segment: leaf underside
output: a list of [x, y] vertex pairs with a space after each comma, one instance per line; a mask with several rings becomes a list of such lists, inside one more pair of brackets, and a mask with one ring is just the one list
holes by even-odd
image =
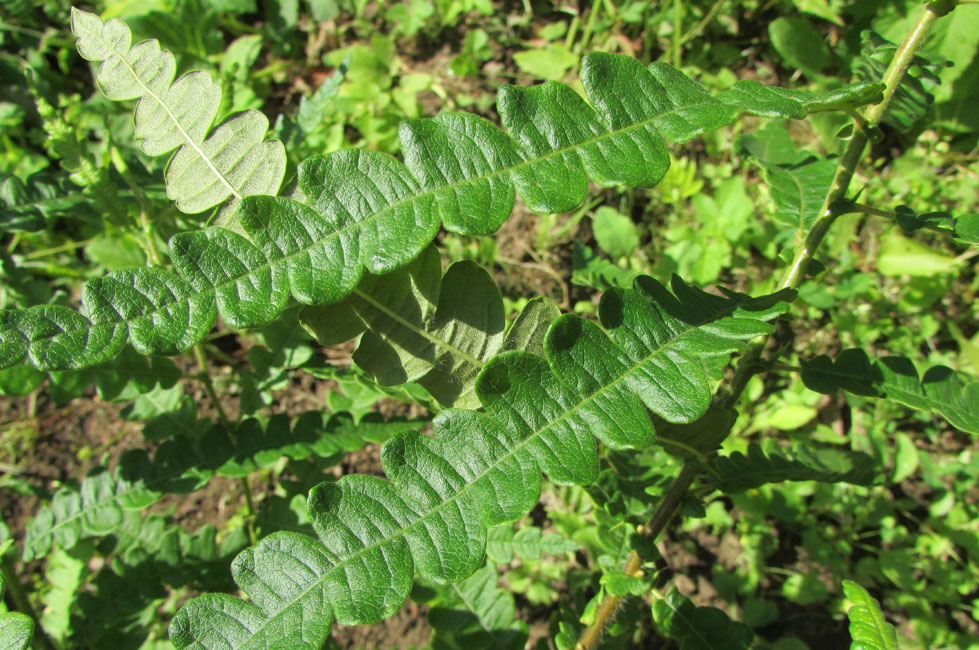
[[734, 293], [726, 297], [707, 294], [674, 279], [672, 293], [653, 279], [642, 277], [631, 290], [606, 291], [598, 308], [603, 327], [568, 313], [553, 322], [544, 342], [546, 358], [520, 351], [501, 353], [484, 366], [474, 390], [486, 412], [446, 409], [434, 421], [435, 438], [409, 431], [392, 437], [381, 449], [381, 464], [389, 480], [355, 474], [313, 488], [307, 506], [318, 540], [291, 532], [274, 533], [238, 556], [232, 564], [233, 578], [250, 599], [246, 602], [223, 594], [209, 594], [188, 602], [171, 623], [171, 638], [177, 648], [275, 648], [295, 650], [320, 648], [334, 618], [343, 625], [374, 623], [396, 612], [406, 599], [416, 571], [424, 580], [441, 584], [457, 582], [472, 574], [483, 562], [487, 528], [521, 518], [539, 500], [542, 471], [556, 484], [587, 484], [599, 473], [596, 437], [611, 448], [641, 448], [653, 443], [655, 433], [646, 408], [669, 421], [692, 421], [707, 411], [711, 391], [701, 358], [741, 349], [746, 341], [772, 330], [768, 322], [786, 309], [790, 291], [755, 300]]
[[[821, 96], [742, 81], [715, 97], [671, 66], [657, 62], [646, 68], [630, 57], [595, 52], [582, 60], [581, 81], [590, 104], [568, 86], [552, 82], [530, 88], [502, 86], [497, 104], [507, 134], [484, 119], [465, 113], [444, 113], [434, 118], [405, 121], [400, 130], [404, 162], [371, 150], [344, 150], [306, 160], [298, 166], [298, 190], [304, 201], [268, 196], [247, 196], [239, 202], [236, 230], [215, 227], [175, 235], [168, 244], [175, 272], [146, 268], [117, 271], [84, 283], [81, 311], [53, 304], [0, 312], [0, 368], [25, 360], [39, 369], [76, 369], [102, 363], [117, 353], [128, 340], [140, 354], [177, 354], [202, 340], [220, 316], [229, 327], [243, 329], [265, 326], [276, 318], [291, 297], [304, 304], [335, 304], [352, 293], [366, 272], [380, 274], [401, 268], [417, 257], [432, 240], [440, 225], [463, 234], [492, 234], [510, 214], [517, 192], [530, 209], [541, 212], [564, 212], [577, 206], [586, 194], [589, 179], [601, 185], [654, 186], [670, 165], [664, 138], [678, 143], [733, 122], [742, 114], [799, 119], [812, 110], [877, 99], [879, 84], [858, 84]], [[119, 31], [118, 23], [110, 20], [101, 30]]]
[[417, 380], [445, 407], [476, 408], [480, 405], [473, 390], [477, 374], [491, 357], [504, 350], [541, 350], [547, 327], [561, 314], [555, 305], [542, 297], [529, 302], [504, 337], [504, 304], [498, 289], [487, 271], [469, 261], [455, 263], [442, 275], [439, 255], [435, 246], [428, 246], [418, 258], [400, 270], [380, 276], [367, 274], [351, 295], [336, 305], [308, 307], [300, 313], [300, 322], [323, 346], [336, 345], [362, 334], [353, 361], [381, 385], [395, 385]]
[[166, 169], [167, 195], [183, 213], [198, 213], [221, 204], [230, 199], [239, 200], [246, 195], [277, 194], [285, 172], [286, 158], [284, 146], [277, 140], [266, 140], [269, 120], [259, 111], [249, 110], [230, 116], [212, 130], [221, 101], [221, 85], [205, 71], [189, 72], [175, 81], [176, 60], [172, 53], [162, 49], [156, 39], [132, 44], [132, 34], [125, 22], [115, 19], [103, 23], [98, 16], [72, 7], [72, 30], [78, 38], [77, 49], [84, 59], [101, 63], [98, 74], [98, 85], [107, 98], [118, 101], [138, 99], [135, 115], [135, 135], [146, 155], [159, 156], [176, 150]]
[[835, 361], [825, 355], [803, 362], [802, 380], [809, 389], [825, 394], [829, 394], [842, 390], [858, 395], [886, 398], [916, 410], [938, 414], [953, 426], [965, 432], [979, 435], [979, 382], [967, 382], [955, 371], [945, 366], [933, 366], [920, 377], [913, 363], [905, 357], [891, 356], [872, 361], [862, 349], [845, 349]]

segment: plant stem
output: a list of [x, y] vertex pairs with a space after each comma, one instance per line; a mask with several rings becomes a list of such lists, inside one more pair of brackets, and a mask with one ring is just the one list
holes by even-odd
[[[202, 344], [198, 344], [193, 347], [194, 354], [200, 368], [198, 376], [205, 390], [217, 413], [219, 420], [231, 436], [234, 431], [234, 425], [228, 416], [219, 399], [209, 372], [205, 354]], [[254, 522], [256, 514], [249, 481], [247, 475], [239, 478], [239, 484], [242, 490], [245, 501], [247, 514], [245, 524], [250, 545], [258, 543], [254, 527]]]
[[[877, 125], [882, 118], [917, 50], [933, 21], [951, 9], [946, 2], [932, 2], [925, 6], [915, 25], [897, 50], [882, 79], [885, 86], [882, 102], [870, 108], [865, 114], [866, 124], [856, 129], [840, 159], [832, 184], [819, 213], [821, 215], [802, 241], [797, 246], [795, 255], [780, 285], [780, 289], [796, 287], [801, 282], [806, 267], [836, 218], [844, 211], [836, 207], [845, 196], [868, 141], [867, 131]], [[686, 463], [657, 508], [648, 527], [642, 534], [654, 542], [672, 518], [701, 468], [694, 463]], [[715, 395], [715, 401], [722, 407], [731, 408], [738, 402], [749, 380], [756, 372], [769, 336], [765, 336], [760, 342], [754, 344], [739, 361], [727, 389]], [[580, 638], [575, 650], [593, 650], [597, 645], [604, 630], [623, 598], [606, 595], [597, 610], [595, 622], [587, 628]], [[643, 559], [633, 550], [628, 557], [624, 570], [627, 575], [635, 575], [639, 570]], [[678, 65], [678, 30], [674, 31], [674, 65]], [[681, 0], [676, 0], [674, 6], [678, 15]]]
[[[640, 533], [651, 542], [655, 542], [677, 511], [686, 493], [699, 472], [699, 468], [691, 464], [686, 464], [681, 471], [660, 503], [648, 527]], [[606, 595], [596, 611], [595, 621], [581, 636], [574, 650], [593, 650], [597, 645], [605, 628], [612, 618], [625, 597]], [[643, 560], [637, 551], [633, 550], [629, 554], [623, 572], [633, 577], [639, 573]]]
[[31, 646], [37, 650], [56, 650], [56, 646], [41, 625], [39, 617], [31, 604], [27, 593], [19, 581], [13, 562], [8, 558], [4, 557], [0, 562], [0, 566], [6, 578], [6, 587], [18, 611], [30, 617], [34, 622], [34, 631]]
[[672, 39], [672, 44], [670, 56], [670, 63], [675, 67], [679, 68], [681, 64], [681, 53], [683, 41], [682, 27], [683, 7], [683, 0], [674, 0], [673, 6], [674, 12], [674, 19]]

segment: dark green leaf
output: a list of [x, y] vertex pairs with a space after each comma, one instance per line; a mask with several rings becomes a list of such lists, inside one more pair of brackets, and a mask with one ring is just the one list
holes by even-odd
[[959, 430], [979, 435], [979, 383], [966, 381], [950, 368], [943, 366], [933, 366], [920, 377], [910, 359], [894, 356], [872, 361], [862, 349], [850, 349], [842, 351], [835, 362], [825, 354], [803, 363], [802, 380], [810, 390], [828, 394], [841, 390], [859, 395], [883, 397], [917, 410], [938, 414]]

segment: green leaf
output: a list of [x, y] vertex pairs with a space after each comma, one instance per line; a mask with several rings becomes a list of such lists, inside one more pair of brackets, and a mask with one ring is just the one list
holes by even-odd
[[[405, 121], [400, 130], [404, 163], [372, 150], [345, 150], [303, 161], [298, 170], [298, 193], [304, 200], [248, 195], [239, 204], [237, 231], [216, 227], [174, 236], [168, 245], [177, 273], [148, 268], [114, 272], [84, 284], [81, 311], [50, 305], [0, 312], [0, 368], [26, 359], [38, 369], [74, 369], [106, 362], [129, 340], [141, 354], [175, 354], [201, 341], [219, 316], [232, 328], [264, 327], [282, 312], [290, 295], [303, 304], [332, 304], [352, 293], [366, 272], [381, 274], [401, 268], [419, 256], [442, 225], [454, 232], [477, 234], [493, 233], [511, 212], [517, 191], [529, 208], [542, 213], [572, 210], [586, 195], [589, 179], [601, 185], [655, 186], [669, 167], [664, 138], [678, 143], [734, 122], [741, 114], [803, 118], [813, 106], [823, 111], [828, 103], [846, 103], [874, 88], [866, 84], [829, 97], [766, 87], [756, 82], [739, 82], [716, 97], [666, 63], [653, 63], [647, 68], [626, 56], [594, 52], [583, 59], [581, 81], [592, 106], [568, 86], [552, 82], [531, 88], [502, 86], [497, 105], [508, 134], [472, 114], [447, 113], [431, 119]], [[92, 53], [105, 54], [104, 39], [129, 35], [118, 21], [101, 22], [76, 11], [86, 34], [93, 34]], [[111, 94], [130, 83], [120, 59], [112, 68]], [[177, 142], [167, 129], [153, 134], [157, 141]], [[181, 154], [193, 150], [185, 146], [170, 165], [171, 175]]]
[[82, 195], [71, 191], [66, 183], [57, 181], [47, 174], [37, 173], [27, 178], [26, 182], [13, 175], [8, 176], [0, 175], [0, 232], [36, 232], [44, 229], [48, 221], [56, 217], [71, 215], [85, 199]]
[[177, 150], [166, 167], [167, 193], [181, 211], [198, 213], [221, 204], [230, 198], [236, 201], [248, 195], [277, 193], [285, 171], [285, 151], [280, 141], [265, 141], [269, 121], [262, 113], [252, 110], [233, 115], [211, 130], [221, 102], [221, 86], [204, 71], [191, 72], [174, 81], [176, 62], [170, 51], [162, 50], [157, 40], [149, 40], [133, 45], [130, 28], [117, 18], [102, 23], [98, 16], [72, 7], [72, 30], [78, 38], [78, 51], [86, 60], [102, 62], [98, 76], [99, 86], [107, 97], [115, 101], [139, 99], [135, 114], [135, 135], [147, 155], [158, 156]]
[[883, 275], [892, 276], [932, 277], [936, 275], [952, 273], [960, 266], [955, 256], [933, 248], [903, 236], [896, 231], [891, 231], [881, 242], [877, 256], [877, 268]]
[[886, 622], [878, 602], [860, 585], [852, 581], [844, 580], [842, 584], [845, 597], [853, 604], [848, 611], [847, 615], [850, 623], [849, 628], [852, 639], [850, 650], [897, 650], [898, 646], [895, 628]]
[[597, 209], [592, 217], [592, 225], [594, 237], [600, 248], [614, 260], [631, 255], [639, 246], [639, 236], [637, 228], [630, 218], [607, 206], [602, 206]]
[[840, 353], [835, 362], [825, 354], [803, 363], [802, 380], [809, 389], [827, 394], [842, 390], [859, 395], [886, 398], [917, 410], [940, 415], [953, 426], [968, 433], [979, 434], [979, 382], [966, 382], [953, 370], [945, 366], [935, 366], [927, 370], [920, 379], [917, 370], [908, 358], [892, 356], [872, 361], [862, 349], [847, 349]]
[[151, 457], [143, 450], [131, 450], [122, 455], [116, 468], [111, 472], [98, 468], [82, 481], [80, 488], [64, 487], [55, 493], [49, 505], [41, 506], [27, 526], [23, 552], [24, 561], [44, 557], [54, 545], [69, 550], [85, 537], [98, 537], [114, 533], [125, 523], [126, 511], [143, 509], [159, 500], [165, 493], [185, 494], [201, 489], [215, 475], [237, 478], [271, 466], [283, 457], [298, 459], [314, 456], [324, 458], [362, 448], [368, 442], [382, 442], [393, 433], [411, 427], [413, 422], [396, 419], [386, 421], [374, 416], [355, 423], [349, 414], [336, 414], [325, 420], [320, 412], [308, 412], [301, 415], [291, 427], [288, 417], [281, 415], [273, 416], [264, 428], [254, 418], [243, 421], [233, 437], [219, 427], [213, 426], [197, 439], [181, 435], [174, 436], [159, 446]]
[[487, 542], [486, 553], [491, 560], [499, 564], [506, 564], [512, 561], [515, 554], [525, 560], [535, 561], [540, 559], [544, 553], [555, 555], [561, 555], [578, 550], [580, 546], [576, 543], [558, 534], [551, 533], [543, 534], [540, 528], [533, 526], [527, 526], [515, 532], [512, 525], [505, 524], [490, 529], [487, 534]]
[[818, 158], [802, 151], [796, 151], [783, 123], [774, 123], [738, 142], [748, 151], [754, 161], [762, 167], [775, 207], [775, 220], [781, 225], [807, 232], [816, 220], [834, 177], [838, 161], [832, 158]]
[[715, 458], [710, 462], [707, 478], [719, 489], [726, 493], [740, 493], [769, 483], [811, 480], [829, 483], [843, 482], [860, 485], [870, 485], [878, 472], [876, 465], [871, 457], [861, 452], [853, 452], [809, 445], [797, 445], [792, 450], [792, 454], [788, 455], [775, 444], [762, 446], [752, 442], [746, 455], [738, 452]]
[[750, 628], [742, 623], [733, 621], [721, 610], [713, 607], [697, 607], [688, 599], [679, 593], [675, 588], [671, 588], [665, 599], [661, 597], [654, 601], [652, 607], [653, 620], [664, 635], [676, 641], [679, 650], [746, 650], [750, 645], [754, 636]]
[[782, 16], [769, 23], [768, 32], [773, 46], [785, 62], [790, 68], [812, 72], [818, 72], [830, 66], [833, 62], [833, 56], [820, 32], [814, 28], [808, 19], [800, 16]]
[[177, 648], [226, 648], [241, 648], [274, 641], [277, 648], [319, 648], [334, 618], [343, 625], [374, 623], [399, 610], [417, 573], [426, 581], [447, 584], [467, 578], [482, 564], [488, 528], [521, 518], [539, 500], [542, 471], [556, 484], [583, 484], [595, 480], [599, 464], [595, 436], [611, 448], [638, 448], [650, 445], [655, 435], [646, 408], [672, 421], [689, 421], [702, 415], [709, 405], [710, 385], [700, 359], [742, 348], [746, 341], [773, 330], [767, 322], [786, 309], [790, 291], [754, 300], [739, 294], [716, 296], [691, 288], [675, 277], [672, 290], [645, 276], [630, 290], [611, 290], [603, 296], [599, 309], [603, 327], [570, 314], [555, 320], [545, 340], [546, 359], [526, 352], [504, 352], [487, 363], [477, 378], [475, 391], [486, 412], [448, 409], [434, 419], [435, 438], [412, 431], [396, 435], [381, 447], [381, 465], [389, 479], [349, 474], [334, 483], [322, 483], [311, 491], [307, 506], [318, 540], [287, 532], [270, 535], [238, 556], [231, 567], [236, 583], [251, 599], [246, 602], [224, 594], [208, 594], [188, 602], [172, 621], [171, 639]]
[[379, 276], [367, 275], [347, 299], [333, 306], [306, 308], [300, 315], [301, 324], [324, 345], [338, 344], [366, 330], [354, 355], [354, 361], [381, 385], [396, 385], [416, 380], [444, 405], [471, 408], [479, 404], [472, 390], [477, 374], [486, 361], [502, 349], [505, 322], [502, 299], [488, 272], [469, 261], [455, 263], [441, 278], [440, 257], [435, 247], [428, 247], [418, 259], [399, 271]]
[[942, 211], [919, 214], [907, 206], [902, 205], [895, 208], [895, 216], [903, 232], [909, 235], [922, 228], [931, 227], [939, 228], [952, 233], [956, 239], [969, 244], [979, 244], [979, 213], [966, 214], [956, 217], [947, 212]]
[[[0, 616], [0, 650], [29, 650], [33, 633], [33, 622], [30, 617], [22, 613], [10, 612], [2, 612]], [[2, 600], [6, 585], [6, 576], [0, 571], [0, 600]]]
[[44, 573], [46, 586], [40, 600], [44, 605], [43, 612], [39, 617], [39, 623], [48, 635], [63, 646], [71, 631], [70, 623], [71, 611], [80, 591], [86, 569], [84, 561], [76, 558], [60, 550], [54, 550], [45, 557], [47, 565]]
[[439, 647], [472, 648], [491, 648], [518, 650], [524, 648], [528, 635], [527, 625], [521, 621], [514, 621], [515, 608], [513, 596], [508, 591], [497, 586], [498, 578], [493, 566], [485, 566], [457, 584], [436, 588], [436, 599], [430, 602], [429, 621], [436, 633], [436, 639], [444, 645]]
[[546, 47], [527, 50], [515, 53], [513, 59], [519, 69], [535, 78], [551, 81], [561, 81], [578, 62], [578, 58], [562, 43], [550, 43]]

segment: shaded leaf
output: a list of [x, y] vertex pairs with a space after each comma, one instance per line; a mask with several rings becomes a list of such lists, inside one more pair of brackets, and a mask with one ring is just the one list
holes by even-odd
[[829, 483], [843, 482], [860, 485], [869, 485], [879, 472], [872, 458], [864, 453], [825, 447], [814, 447], [810, 445], [796, 445], [789, 456], [775, 444], [762, 446], [752, 442], [746, 455], [739, 452], [715, 458], [710, 463], [707, 478], [719, 489], [727, 493], [738, 493], [770, 483], [811, 480]]
[[862, 349], [846, 349], [834, 361], [825, 354], [803, 363], [802, 380], [809, 389], [828, 394], [841, 390], [860, 395], [887, 398], [914, 409], [940, 415], [953, 426], [965, 432], [979, 434], [979, 383], [966, 381], [950, 368], [943, 366], [933, 366], [920, 377], [912, 362], [904, 357], [891, 356], [872, 361]]
[[679, 593], [674, 587], [665, 597], [653, 601], [652, 610], [653, 621], [664, 635], [676, 641], [679, 650], [744, 650], [749, 647], [754, 637], [750, 628], [743, 623], [732, 621], [722, 610], [711, 607], [697, 607], [688, 599]]

